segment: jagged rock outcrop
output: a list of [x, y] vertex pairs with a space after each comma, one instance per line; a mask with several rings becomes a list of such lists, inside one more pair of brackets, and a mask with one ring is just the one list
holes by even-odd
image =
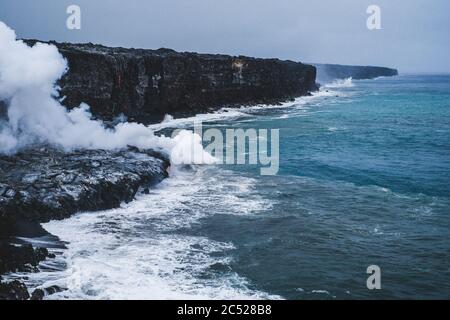
[[132, 149], [118, 151], [96, 150], [83, 150], [66, 153], [49, 147], [36, 150], [25, 150], [15, 155], [10, 156], [0, 155], [0, 232], [2, 224], [12, 227], [15, 221], [29, 221], [44, 222], [54, 219], [60, 219], [65, 218], [76, 212], [82, 211], [107, 209], [117, 207], [124, 201], [131, 201], [140, 187], [146, 187], [158, 183], [167, 176], [168, 159], [161, 154], [150, 150], [144, 151], [139, 151]]
[[326, 64], [314, 64], [317, 69], [317, 78], [319, 82], [324, 82], [336, 79], [341, 79], [352, 78], [357, 80], [366, 79], [373, 79], [382, 76], [394, 76], [398, 75], [398, 70], [384, 67], [370, 66], [352, 66], [348, 65]]
[[[69, 107], [76, 107], [82, 102], [89, 104], [94, 115], [105, 120], [111, 120], [122, 113], [130, 120], [147, 123], [161, 121], [167, 113], [177, 117], [189, 116], [214, 110], [224, 106], [266, 103], [276, 103], [297, 97], [316, 89], [316, 67], [296, 62], [273, 59], [258, 59], [249, 57], [190, 53], [182, 53], [167, 49], [154, 50], [111, 48], [99, 45], [59, 43], [53, 42], [69, 63], [69, 72], [60, 80], [61, 96], [65, 97], [63, 104]], [[33, 44], [36, 40], [27, 40], [27, 44]]]
[[28, 300], [30, 297], [26, 285], [17, 280], [9, 282], [1, 282], [1, 276], [0, 279], [0, 300]]
[[31, 295], [30, 300], [43, 300], [45, 296], [47, 296], [60, 292], [64, 291], [64, 289], [58, 286], [50, 286], [50, 287], [42, 289], [35, 289]]
[[30, 298], [29, 293], [25, 284], [17, 280], [11, 281], [2, 281], [1, 273], [2, 274], [9, 272], [38, 272], [37, 265], [48, 257], [53, 258], [54, 256], [48, 252], [47, 248], [33, 248], [31, 244], [25, 244], [21, 245], [2, 242], [0, 238], [0, 300], [26, 300]]
[[34, 248], [29, 244], [24, 245], [4, 243], [0, 242], [0, 274], [8, 272], [31, 272], [35, 271], [38, 264], [49, 256], [48, 250], [45, 248]]

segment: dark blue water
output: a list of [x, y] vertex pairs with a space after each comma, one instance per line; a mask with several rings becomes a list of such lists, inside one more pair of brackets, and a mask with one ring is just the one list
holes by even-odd
[[[273, 207], [252, 216], [214, 215], [205, 219], [190, 232], [219, 241], [231, 241], [234, 245], [232, 269], [248, 279], [255, 288], [290, 299], [329, 298], [450, 298], [450, 76], [402, 76], [366, 81], [353, 81], [354, 87], [329, 89], [339, 92], [339, 97], [322, 98], [298, 108], [256, 112], [254, 121], [234, 122], [233, 126], [248, 128], [280, 128], [280, 173], [273, 177], [261, 177], [255, 168], [241, 167], [233, 169], [258, 180], [254, 192], [273, 202]], [[382, 289], [371, 291], [366, 288], [366, 268], [373, 264], [381, 267]]]

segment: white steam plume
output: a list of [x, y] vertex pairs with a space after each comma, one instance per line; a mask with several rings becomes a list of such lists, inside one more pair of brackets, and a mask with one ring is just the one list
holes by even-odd
[[[100, 120], [93, 120], [88, 105], [83, 103], [78, 107], [68, 112], [54, 97], [58, 96], [58, 89], [55, 85], [56, 81], [68, 70], [67, 62], [53, 45], [37, 43], [32, 47], [17, 39], [14, 31], [0, 21], [0, 100], [7, 104], [7, 119], [0, 120], [0, 153], [13, 153], [19, 149], [34, 143], [50, 143], [70, 150], [76, 148], [99, 149], [114, 149], [123, 148], [130, 145], [140, 148], [156, 148], [162, 149], [170, 155], [173, 164], [191, 164], [213, 163], [217, 160], [202, 149], [200, 136], [189, 131], [182, 131], [173, 139], [164, 136], [160, 137], [154, 135], [153, 130], [141, 124], [127, 122], [119, 124], [109, 130]], [[195, 150], [196, 152], [182, 152], [185, 150]]]

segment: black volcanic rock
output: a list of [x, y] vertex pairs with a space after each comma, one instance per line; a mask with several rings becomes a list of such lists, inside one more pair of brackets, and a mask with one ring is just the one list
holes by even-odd
[[352, 78], [357, 80], [366, 79], [373, 79], [382, 76], [394, 76], [398, 75], [398, 70], [384, 67], [368, 66], [352, 66], [348, 65], [326, 64], [315, 64], [317, 71], [317, 77], [318, 81], [328, 81], [336, 79], [341, 79]]
[[[0, 300], [28, 300], [30, 297], [29, 292], [28, 294], [27, 288], [24, 284], [18, 281], [11, 281], [13, 282], [4, 283], [0, 282]], [[1, 282], [1, 277], [0, 280]]]
[[[152, 150], [139, 150], [135, 148], [114, 151], [98, 150], [77, 150], [69, 152], [47, 147], [24, 150], [14, 155], [0, 155], [0, 274], [11, 272], [35, 272], [39, 263], [52, 255], [44, 248], [34, 248], [28, 244], [22, 245], [9, 243], [20, 232], [31, 233], [40, 232], [31, 227], [36, 223], [65, 218], [77, 212], [108, 209], [120, 206], [121, 202], [131, 201], [140, 188], [147, 188], [162, 181], [168, 175], [167, 170], [169, 162], [166, 156]], [[2, 282], [0, 277], [0, 300], [21, 300], [30, 298], [26, 286], [18, 281]], [[61, 288], [52, 288], [33, 292], [33, 299], [41, 299], [45, 296], [60, 291]]]
[[[316, 70], [313, 66], [295, 62], [275, 59], [258, 59], [249, 57], [190, 53], [181, 53], [167, 49], [152, 50], [138, 49], [111, 48], [99, 45], [59, 43], [51, 42], [56, 45], [69, 64], [69, 72], [60, 80], [61, 96], [65, 97], [63, 104], [69, 108], [76, 107], [82, 102], [87, 103], [95, 116], [104, 120], [110, 120], [122, 113], [131, 121], [144, 122], [159, 122], [168, 114], [177, 117], [189, 116], [214, 110], [221, 107], [246, 104], [277, 103], [303, 95], [316, 89]], [[27, 44], [33, 44], [37, 40], [27, 40]]]
[[59, 287], [60, 286], [53, 286], [43, 289], [38, 289], [34, 290], [31, 296], [30, 300], [43, 300], [45, 296], [51, 295], [56, 293], [64, 291], [64, 289]]
[[1, 101], [0, 102], [0, 122], [5, 119], [7, 118], [7, 106], [5, 102]]
[[6, 243], [0, 243], [0, 274], [8, 272], [31, 272], [35, 271], [38, 264], [49, 256], [47, 249], [43, 248], [38, 248], [34, 249], [30, 244], [20, 245], [14, 245]]
[[26, 150], [11, 156], [0, 155], [0, 230], [6, 232], [17, 221], [27, 221], [44, 222], [54, 219], [62, 219], [78, 211], [100, 210], [118, 207], [122, 201], [131, 201], [140, 187], [145, 187], [158, 183], [167, 176], [168, 158], [154, 151], [139, 151], [132, 149], [117, 151], [93, 150], [83, 150], [66, 153], [62, 151], [49, 148], [42, 149]]

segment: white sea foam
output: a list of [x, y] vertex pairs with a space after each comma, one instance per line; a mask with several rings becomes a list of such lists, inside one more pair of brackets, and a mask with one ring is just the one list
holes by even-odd
[[330, 83], [324, 85], [323, 87], [328, 88], [349, 88], [354, 86], [351, 76], [350, 78], [342, 79], [337, 79]]
[[[280, 109], [281, 110], [291, 109], [296, 111], [301, 110], [306, 110], [306, 105], [320, 101], [322, 98], [333, 97], [340, 97], [345, 95], [337, 91], [326, 89], [321, 89], [321, 90], [313, 92], [310, 95], [298, 97], [292, 101], [282, 102], [284, 103], [270, 105], [266, 104], [262, 104], [250, 106], [242, 106], [239, 108], [222, 108], [215, 112], [204, 114], [199, 114], [193, 117], [179, 118], [175, 118], [170, 115], [166, 115], [164, 121], [160, 123], [148, 126], [155, 131], [167, 128], [177, 128], [190, 127], [199, 122], [204, 123], [226, 120], [237, 120], [240, 122], [254, 121], [253, 114], [259, 111]], [[278, 118], [289, 118], [289, 115], [284, 114]]]
[[175, 118], [170, 115], [166, 115], [165, 119], [160, 123], [147, 126], [155, 131], [167, 128], [179, 128], [192, 126], [194, 122], [198, 122], [205, 123], [214, 121], [225, 120], [225, 119], [230, 120], [239, 118], [244, 117], [248, 117], [248, 114], [242, 112], [242, 109], [236, 108], [222, 108], [215, 112], [203, 114], [198, 114], [194, 116], [190, 117], [182, 118]]
[[329, 295], [330, 293], [326, 290], [313, 290], [310, 292], [314, 293], [325, 294]]
[[343, 131], [348, 129], [344, 126], [341, 126], [337, 127], [331, 126], [333, 127], [328, 127], [327, 131], [328, 130], [330, 132]]
[[200, 168], [196, 171], [179, 172], [175, 178], [170, 178], [164, 181], [148, 195], [140, 195], [137, 200], [117, 209], [93, 213], [81, 213], [63, 221], [54, 221], [43, 225], [45, 229], [67, 243], [67, 248], [58, 259], [68, 267], [63, 270], [44, 270], [40, 273], [28, 274], [26, 282], [32, 288], [37, 286], [43, 288], [53, 285], [64, 287], [69, 290], [47, 297], [51, 299], [247, 299], [280, 298], [260, 291], [249, 289], [250, 285], [246, 279], [238, 275], [230, 269], [231, 257], [229, 251], [234, 249], [233, 243], [214, 241], [202, 236], [186, 235], [179, 231], [199, 222], [199, 219], [216, 214], [246, 215], [254, 214], [270, 207], [270, 203], [263, 199], [253, 192], [254, 180], [223, 170], [211, 172], [212, 168]]

